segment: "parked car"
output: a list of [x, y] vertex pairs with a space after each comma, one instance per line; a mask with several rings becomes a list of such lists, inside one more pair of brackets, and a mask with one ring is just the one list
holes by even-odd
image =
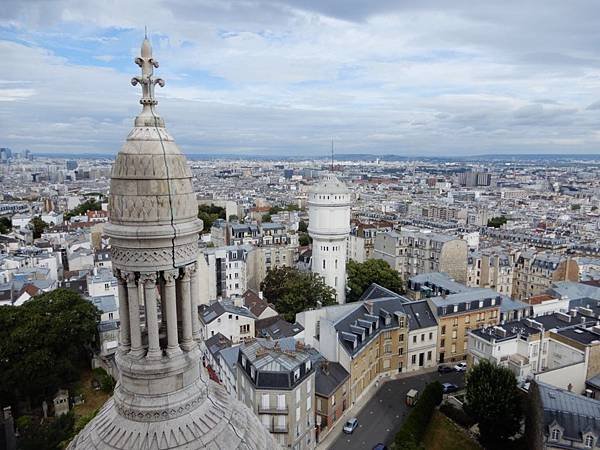
[[442, 374], [447, 373], [453, 372], [455, 370], [452, 366], [446, 365], [439, 365], [438, 368], [438, 372]]
[[350, 418], [346, 423], [343, 428], [343, 432], [347, 434], [352, 434], [358, 425], [358, 419], [356, 418]]
[[373, 448], [373, 450], [386, 450], [389, 448], [382, 443], [377, 443]]
[[443, 383], [442, 385], [444, 394], [448, 394], [456, 391], [460, 389], [459, 388], [456, 384], [450, 383]]
[[466, 362], [460, 362], [454, 366], [454, 370], [457, 372], [464, 372], [467, 370], [467, 366]]

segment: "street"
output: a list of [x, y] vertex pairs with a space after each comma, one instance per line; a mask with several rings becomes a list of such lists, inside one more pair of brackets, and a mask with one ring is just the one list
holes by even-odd
[[421, 393], [427, 383], [437, 380], [441, 382], [449, 382], [457, 384], [461, 389], [464, 385], [464, 374], [454, 372], [440, 375], [437, 371], [413, 376], [412, 377], [395, 380], [382, 384], [376, 394], [369, 401], [358, 414], [353, 416], [358, 418], [359, 423], [353, 434], [347, 435], [340, 431], [339, 435], [329, 449], [334, 450], [369, 450], [377, 444], [382, 443], [389, 445], [393, 439], [395, 433], [399, 428], [409, 411], [409, 407], [405, 403], [406, 393], [412, 388], [417, 389]]

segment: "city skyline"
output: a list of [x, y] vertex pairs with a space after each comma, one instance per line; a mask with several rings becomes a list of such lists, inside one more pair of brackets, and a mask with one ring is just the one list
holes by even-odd
[[0, 83], [0, 146], [42, 153], [59, 152], [116, 154], [131, 124], [137, 90], [129, 85], [132, 59], [146, 24], [168, 86], [157, 93], [160, 112], [168, 118], [168, 125], [186, 153], [320, 157], [326, 155], [332, 137], [336, 142], [336, 152], [382, 155], [431, 156], [556, 153], [567, 154], [598, 153], [600, 106], [599, 34], [594, 24], [600, 7], [583, 2], [568, 5], [557, 2], [506, 2], [482, 6], [459, 2], [450, 7], [434, 0], [413, 8], [383, 1], [368, 5], [361, 2], [206, 2], [200, 5], [152, 2], [118, 5], [108, 2], [30, 2], [9, 2], [0, 14], [0, 52], [6, 67]]

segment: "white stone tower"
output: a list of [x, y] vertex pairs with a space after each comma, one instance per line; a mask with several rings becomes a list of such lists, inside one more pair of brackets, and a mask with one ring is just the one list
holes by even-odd
[[309, 224], [308, 231], [313, 240], [312, 247], [312, 272], [323, 276], [327, 284], [336, 290], [336, 299], [339, 304], [345, 303], [346, 289], [346, 268], [347, 240], [350, 230], [350, 216], [351, 194], [347, 187], [332, 174], [331, 174], [326, 176], [309, 191], [308, 201], [309, 209]]
[[198, 278], [196, 272], [199, 233], [203, 223], [197, 219], [197, 200], [192, 188], [191, 175], [185, 156], [181, 153], [155, 110], [154, 87], [165, 83], [152, 75], [158, 64], [153, 58], [150, 44], [147, 38], [142, 42], [141, 56], [134, 60], [142, 69], [142, 76], [133, 78], [132, 85], [142, 85], [142, 109], [113, 166], [110, 193], [110, 223], [104, 228], [111, 241], [113, 266], [119, 283], [120, 340], [116, 360], [120, 375], [114, 394], [97, 415], [71, 443], [69, 449], [127, 449], [132, 450], [185, 449], [264, 449], [277, 448], [270, 434], [248, 408], [228, 395], [224, 388], [210, 380], [201, 364], [200, 339], [198, 316]]

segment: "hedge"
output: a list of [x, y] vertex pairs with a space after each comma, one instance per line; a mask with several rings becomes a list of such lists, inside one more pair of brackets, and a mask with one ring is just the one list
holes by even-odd
[[460, 409], [450, 404], [447, 403], [440, 406], [440, 411], [455, 422], [464, 428], [469, 428], [477, 422], [471, 418], [463, 409]]
[[438, 382], [433, 382], [426, 386], [417, 402], [400, 429], [397, 433], [394, 440], [396, 449], [401, 449], [405, 450], [418, 448], [428, 426], [435, 407], [440, 404], [443, 394], [443, 390], [442, 385]]

